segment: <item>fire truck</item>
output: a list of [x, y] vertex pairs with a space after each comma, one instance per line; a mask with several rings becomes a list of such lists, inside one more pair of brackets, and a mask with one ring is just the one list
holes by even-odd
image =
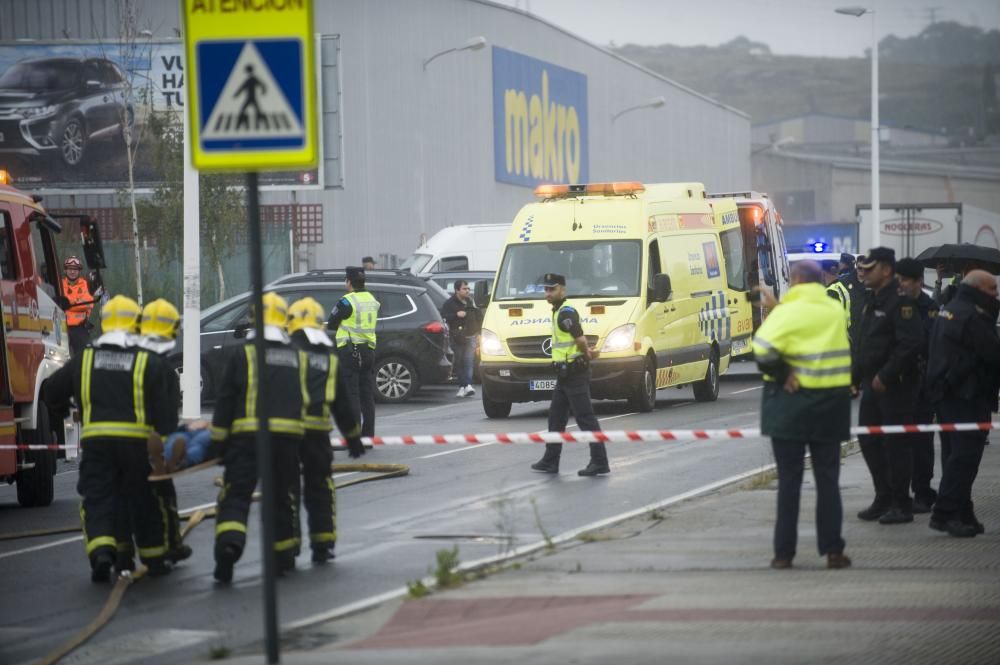
[[[62, 231], [62, 225], [41, 206], [41, 197], [30, 195], [11, 186], [9, 173], [0, 169], [0, 309], [2, 313], [0, 336], [4, 351], [0, 356], [0, 482], [16, 483], [18, 501], [21, 506], [48, 506], [54, 498], [54, 476], [58, 457], [76, 457], [79, 449], [79, 429], [71, 418], [60, 422], [39, 399], [44, 382], [70, 359], [64, 308], [69, 304], [62, 293], [60, 262], [54, 236]], [[79, 227], [89, 268], [103, 268], [103, 257], [96, 225], [90, 218], [80, 217]]]

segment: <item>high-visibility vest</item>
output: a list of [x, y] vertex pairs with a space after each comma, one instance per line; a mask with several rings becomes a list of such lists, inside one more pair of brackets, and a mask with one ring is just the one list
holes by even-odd
[[835, 281], [827, 287], [827, 291], [834, 294], [843, 307], [846, 314], [848, 329], [850, 329], [851, 323], [851, 295], [850, 291], [846, 285], [839, 281]]
[[345, 295], [353, 310], [351, 316], [342, 321], [336, 333], [336, 347], [344, 347], [349, 342], [358, 345], [366, 345], [373, 349], [376, 347], [376, 330], [378, 314], [380, 304], [369, 291], [359, 291], [349, 293]]
[[552, 360], [556, 363], [566, 363], [571, 362], [582, 355], [572, 334], [561, 329], [558, 324], [559, 314], [565, 311], [575, 311], [571, 306], [563, 305], [559, 310], [553, 313], [552, 320]]
[[88, 318], [93, 308], [93, 298], [85, 279], [79, 278], [73, 282], [64, 277], [62, 281], [62, 292], [72, 306], [66, 310], [66, 320], [67, 326], [72, 327], [84, 324]]
[[[768, 361], [780, 359], [787, 363], [795, 374], [802, 388], [815, 389], [846, 387], [851, 384], [851, 351], [843, 307], [830, 298], [821, 284], [809, 283], [793, 286], [760, 326], [753, 339], [753, 353], [758, 360]], [[774, 381], [773, 377], [764, 375], [765, 381]]]

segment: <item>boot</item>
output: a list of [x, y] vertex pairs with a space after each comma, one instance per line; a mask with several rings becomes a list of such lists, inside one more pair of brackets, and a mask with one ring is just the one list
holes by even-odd
[[151, 577], [159, 577], [168, 575], [173, 570], [164, 557], [159, 557], [145, 562], [147, 567], [147, 574]]
[[857, 515], [858, 518], [864, 521], [874, 521], [878, 520], [889, 511], [889, 505], [876, 499], [869, 507], [861, 511]]
[[610, 473], [609, 465], [605, 445], [604, 443], [596, 442], [589, 443], [590, 449], [590, 461], [586, 468], [577, 472], [579, 476], [589, 477], [606, 474]]
[[229, 544], [217, 545], [215, 549], [215, 557], [216, 563], [213, 575], [216, 580], [221, 583], [227, 584], [232, 581], [234, 564], [238, 559], [241, 553], [239, 549], [235, 544]]
[[294, 571], [296, 566], [295, 561], [296, 557], [293, 551], [276, 552], [276, 560], [277, 574], [281, 576]]
[[116, 561], [115, 555], [109, 550], [103, 548], [96, 551], [91, 560], [92, 569], [91, 578], [92, 582], [98, 583], [107, 582], [110, 580], [112, 568]]
[[544, 454], [540, 461], [532, 465], [531, 469], [539, 472], [551, 474], [557, 474], [559, 470], [559, 464], [562, 448], [562, 444], [548, 444], [547, 442]]
[[321, 565], [335, 558], [334, 549], [333, 545], [328, 543], [312, 546], [312, 555], [311, 559], [313, 564]]
[[180, 544], [169, 552], [167, 555], [168, 563], [175, 564], [190, 557], [193, 553], [191, 547], [185, 544]]

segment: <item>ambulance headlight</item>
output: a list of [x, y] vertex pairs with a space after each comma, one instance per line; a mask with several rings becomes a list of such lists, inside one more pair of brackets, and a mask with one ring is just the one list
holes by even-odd
[[481, 348], [480, 350], [482, 355], [497, 356], [502, 356], [506, 355], [503, 345], [498, 335], [488, 329], [483, 329], [481, 335]]
[[634, 343], [636, 327], [634, 324], [630, 323], [618, 327], [610, 332], [601, 348], [602, 353], [631, 350]]

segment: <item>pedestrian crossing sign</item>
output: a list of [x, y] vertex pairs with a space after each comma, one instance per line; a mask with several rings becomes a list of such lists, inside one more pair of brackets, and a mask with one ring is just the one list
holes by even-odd
[[182, 0], [185, 19], [187, 87], [193, 164], [197, 169], [250, 171], [313, 168], [318, 161], [317, 110], [318, 105], [315, 81], [312, 0], [262, 0], [258, 2], [231, 2], [224, 0]]

